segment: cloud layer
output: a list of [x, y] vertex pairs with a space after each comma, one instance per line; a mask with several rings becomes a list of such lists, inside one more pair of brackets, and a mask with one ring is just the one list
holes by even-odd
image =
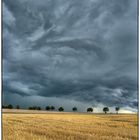
[[63, 102], [67, 99], [76, 101], [85, 104], [87, 103], [96, 106], [100, 105], [128, 107], [132, 109], [137, 109], [137, 1], [127, 0], [110, 0], [106, 1], [102, 0], [75, 0], [77, 1], [69, 0], [40, 0], [42, 1], [34, 0], [13, 0], [4, 0], [3, 5], [3, 92], [4, 102], [8, 102], [10, 96], [12, 104], [17, 101], [11, 98], [17, 96], [19, 100], [27, 97], [34, 101], [34, 96], [39, 96], [39, 100], [41, 103], [42, 97], [54, 98], [54, 102], [59, 99]]

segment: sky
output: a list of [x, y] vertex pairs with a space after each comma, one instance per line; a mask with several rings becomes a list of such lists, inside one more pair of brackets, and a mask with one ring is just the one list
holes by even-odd
[[2, 21], [3, 25], [3, 104], [8, 104], [19, 105], [24, 108], [33, 105], [44, 107], [48, 105], [55, 105], [55, 107], [63, 106], [66, 111], [71, 111], [72, 106], [77, 106], [79, 111], [85, 111], [87, 107], [94, 107], [97, 112], [102, 111], [102, 107], [107, 106], [113, 109], [115, 106], [119, 106], [122, 110], [133, 111], [137, 111], [138, 101], [137, 97], [138, 93], [137, 70], [137, 0], [13, 0], [3, 0], [3, 17]]

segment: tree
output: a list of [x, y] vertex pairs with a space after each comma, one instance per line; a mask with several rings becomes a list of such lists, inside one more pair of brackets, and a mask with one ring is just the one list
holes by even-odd
[[32, 106], [27, 109], [31, 110], [41, 110], [41, 107], [37, 106]]
[[33, 110], [35, 110], [37, 108], [34, 106], [30, 108]]
[[41, 110], [41, 107], [37, 106], [39, 107], [36, 107], [36, 110]]
[[103, 110], [104, 113], [105, 111], [105, 115], [109, 110], [109, 108], [108, 107], [104, 107]]
[[33, 110], [33, 107], [28, 107], [29, 110]]
[[87, 112], [93, 112], [93, 108], [89, 107], [88, 109], [87, 107]]
[[8, 106], [2, 105], [2, 109], [3, 107], [4, 109], [8, 108]]
[[17, 104], [16, 109], [20, 109], [20, 106], [18, 105]]
[[7, 108], [9, 109], [13, 109], [13, 107], [10, 103]]
[[120, 107], [116, 107], [115, 109], [117, 114], [118, 114], [118, 112], [120, 109]]
[[20, 106], [18, 105], [17, 104], [16, 109], [20, 109]]
[[55, 110], [55, 108], [56, 107], [52, 106], [51, 105], [50, 110]]
[[50, 106], [46, 106], [46, 110], [50, 110], [52, 108]]
[[60, 111], [64, 111], [64, 108], [63, 107], [59, 107], [58, 111], [59, 110]]
[[77, 107], [73, 107], [72, 109], [73, 111], [77, 111]]

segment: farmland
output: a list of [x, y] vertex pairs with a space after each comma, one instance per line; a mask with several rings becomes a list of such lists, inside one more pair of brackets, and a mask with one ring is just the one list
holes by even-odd
[[15, 111], [11, 111], [7, 110], [9, 111], [3, 111], [2, 120], [3, 136], [3, 140], [137, 140], [138, 138], [138, 133], [137, 131], [138, 127], [138, 123], [137, 116], [136, 114], [108, 114], [106, 115], [102, 114], [82, 113], [59, 113], [55, 112], [37, 111], [19, 111], [21, 110]]

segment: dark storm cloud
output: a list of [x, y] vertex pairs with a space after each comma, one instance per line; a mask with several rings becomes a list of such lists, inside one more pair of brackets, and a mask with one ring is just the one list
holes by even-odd
[[[3, 5], [3, 85], [3, 93], [10, 97], [12, 96], [18, 95], [19, 100], [22, 100], [22, 96], [29, 97], [39, 96], [44, 98], [49, 97], [63, 98], [62, 103], [66, 99], [78, 101], [82, 102], [84, 104], [89, 103], [95, 106], [102, 105], [114, 106], [117, 105], [124, 107], [137, 108], [137, 1], [127, 0], [87, 0], [75, 0], [77, 1], [69, 0], [70, 1], [62, 0], [44, 0], [40, 1], [36, 0], [25, 0], [21, 1], [17, 0], [4, 0]], [[40, 102], [43, 98], [39, 98]]]

